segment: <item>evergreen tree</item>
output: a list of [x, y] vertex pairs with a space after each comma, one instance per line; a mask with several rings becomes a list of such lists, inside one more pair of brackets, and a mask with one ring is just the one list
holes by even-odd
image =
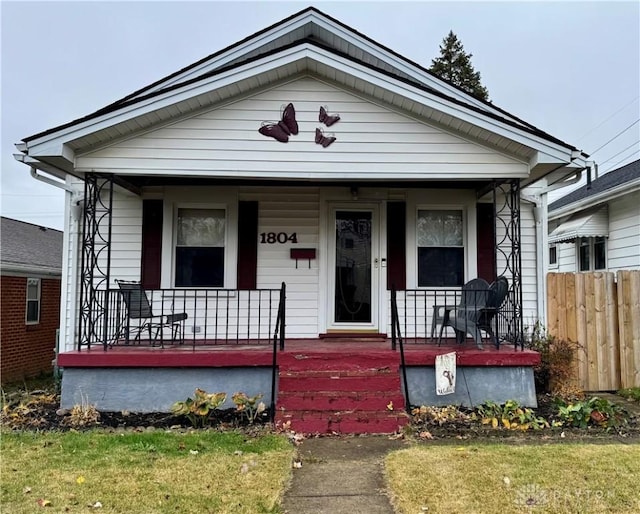
[[445, 79], [458, 86], [465, 91], [478, 98], [485, 100], [489, 100], [489, 95], [487, 90], [481, 83], [481, 79], [480, 72], [476, 72], [471, 62], [472, 53], [467, 54], [464, 50], [464, 46], [451, 30], [440, 46], [440, 56], [432, 60], [432, 63], [429, 71], [441, 78]]

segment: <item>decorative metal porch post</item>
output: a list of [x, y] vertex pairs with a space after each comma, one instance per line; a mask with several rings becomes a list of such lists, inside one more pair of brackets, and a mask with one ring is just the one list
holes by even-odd
[[79, 315], [78, 334], [78, 350], [96, 343], [102, 343], [106, 351], [108, 342], [109, 317], [108, 312], [109, 300], [108, 291], [110, 283], [112, 225], [113, 203], [113, 175], [99, 176], [95, 174], [86, 174], [84, 182], [84, 203], [81, 248]]
[[502, 275], [508, 278], [510, 286], [505, 302], [497, 318], [498, 337], [503, 337], [517, 346], [524, 347], [523, 324], [522, 293], [521, 236], [520, 179], [513, 179], [502, 183], [494, 182], [493, 193], [496, 263], [496, 276]]

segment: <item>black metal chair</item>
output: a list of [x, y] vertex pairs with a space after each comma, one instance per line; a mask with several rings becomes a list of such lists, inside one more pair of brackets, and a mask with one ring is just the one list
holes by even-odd
[[452, 327], [456, 335], [456, 341], [460, 343], [464, 342], [465, 334], [471, 334], [478, 348], [483, 350], [482, 336], [481, 331], [485, 331], [498, 349], [499, 341], [493, 329], [494, 320], [507, 295], [508, 289], [508, 280], [504, 277], [500, 277], [490, 285], [482, 279], [473, 279], [463, 286], [460, 303], [454, 308], [445, 310], [438, 340], [440, 345], [445, 326]]
[[[127, 309], [127, 320], [124, 329], [126, 342], [129, 344], [132, 330], [136, 332], [134, 341], [140, 342], [142, 333], [148, 332], [150, 342], [155, 345], [159, 338], [162, 348], [164, 340], [163, 333], [165, 328], [171, 329], [171, 342], [183, 341], [183, 329], [184, 321], [189, 318], [187, 313], [154, 314], [146, 292], [139, 282], [116, 280], [124, 303]], [[131, 320], [135, 320], [135, 326], [131, 325]]]

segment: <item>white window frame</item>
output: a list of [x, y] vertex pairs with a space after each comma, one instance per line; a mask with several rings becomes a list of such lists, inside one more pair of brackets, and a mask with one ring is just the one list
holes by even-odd
[[[25, 298], [26, 296], [25, 309], [25, 321], [26, 325], [35, 325], [40, 323], [41, 303], [41, 298], [42, 284], [40, 278], [27, 278], [26, 283]], [[29, 320], [29, 306], [30, 302], [35, 302], [37, 307], [37, 319], [33, 320]], [[37, 285], [37, 298], [29, 298], [29, 285]]]
[[[162, 267], [162, 287], [169, 289], [183, 290], [196, 289], [236, 289], [237, 285], [237, 201], [227, 203], [221, 202], [191, 202], [182, 200], [178, 197], [174, 201], [168, 197], [165, 202], [164, 223], [166, 228], [163, 232], [165, 241], [171, 241], [170, 245], [163, 246]], [[222, 287], [184, 287], [175, 285], [175, 276], [177, 233], [177, 223], [178, 209], [216, 209], [225, 211], [225, 240], [224, 263], [224, 282]], [[228, 193], [235, 198], [236, 194]]]
[[[448, 289], [460, 287], [467, 281], [469, 271], [468, 266], [469, 247], [467, 206], [459, 204], [451, 204], [443, 205], [419, 203], [415, 207], [412, 223], [413, 240], [412, 249], [414, 263], [413, 270], [416, 289]], [[458, 211], [462, 213], [463, 265], [463, 279], [461, 286], [419, 286], [419, 269], [417, 224], [420, 211]]]
[[[596, 269], [595, 266], [595, 250], [596, 236], [584, 237], [577, 238], [575, 243], [576, 247], [576, 268], [579, 272], [581, 271], [585, 272], [592, 271], [606, 271], [608, 267], [607, 265], [608, 261], [607, 256], [608, 251], [607, 242], [608, 238], [603, 236], [604, 252], [605, 252], [604, 259], [604, 267]], [[587, 244], [583, 246], [588, 246], [589, 262], [589, 269], [581, 269], [581, 248], [586, 240]]]
[[[558, 265], [559, 257], [559, 246], [554, 243], [549, 245], [549, 252], [548, 256], [549, 260], [549, 267], [552, 268], [558, 268], [559, 264]], [[554, 252], [555, 259], [553, 262], [551, 259], [551, 251], [553, 248]]]

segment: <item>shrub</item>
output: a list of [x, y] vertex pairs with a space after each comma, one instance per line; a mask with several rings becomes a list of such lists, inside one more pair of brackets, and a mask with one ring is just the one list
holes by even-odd
[[508, 429], [517, 429], [525, 431], [531, 429], [536, 430], [549, 427], [549, 423], [544, 418], [536, 416], [532, 409], [520, 406], [518, 402], [514, 400], [509, 400], [501, 405], [491, 401], [487, 401], [477, 408], [477, 415], [480, 416], [482, 424], [490, 424], [494, 428], [501, 426]]
[[204, 426], [209, 420], [214, 411], [222, 405], [226, 399], [227, 394], [223, 392], [209, 393], [201, 389], [197, 388], [194, 394], [194, 398], [188, 398], [184, 401], [180, 401], [176, 402], [172, 405], [171, 410], [174, 414], [185, 416], [191, 423], [196, 428]]
[[581, 428], [586, 428], [591, 425], [607, 428], [618, 428], [628, 423], [629, 419], [629, 414], [621, 407], [605, 399], [600, 398], [596, 396], [586, 400], [579, 401], [568, 403], [562, 400], [557, 400], [556, 404], [558, 409], [558, 418], [564, 425]]
[[426, 406], [422, 405], [411, 410], [412, 419], [414, 423], [423, 423], [441, 426], [448, 423], [465, 422], [470, 421], [470, 416], [455, 406], [446, 406], [442, 407]]
[[534, 328], [529, 345], [531, 349], [541, 353], [541, 363], [534, 368], [536, 387], [540, 392], [549, 393], [555, 397], [566, 399], [582, 399], [584, 394], [577, 384], [577, 353], [581, 348], [579, 343], [554, 337], [548, 334], [544, 328], [538, 323]]
[[62, 423], [66, 426], [73, 428], [86, 428], [99, 424], [100, 414], [95, 405], [90, 404], [86, 401], [83, 400], [82, 403], [74, 405], [70, 410], [68, 416], [65, 417]]
[[633, 387], [620, 390], [616, 393], [624, 398], [638, 402], [640, 402], [640, 387]]
[[253, 423], [259, 415], [263, 413], [266, 409], [266, 407], [264, 403], [260, 401], [263, 396], [262, 394], [258, 394], [252, 397], [248, 397], [244, 392], [237, 392], [232, 395], [232, 400], [236, 406], [236, 410], [243, 416], [244, 415], [249, 423]]

